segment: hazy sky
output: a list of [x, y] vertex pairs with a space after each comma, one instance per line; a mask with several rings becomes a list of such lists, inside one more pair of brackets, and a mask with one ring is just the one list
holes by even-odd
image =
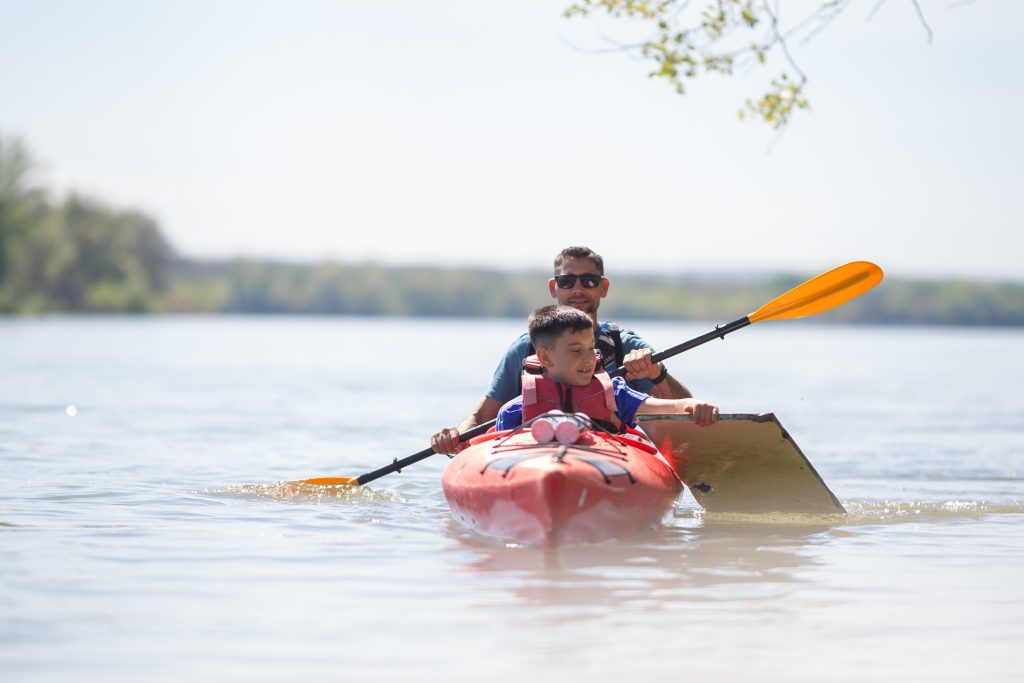
[[[739, 122], [736, 113], [746, 98], [759, 95], [776, 70], [761, 67], [732, 78], [701, 77], [684, 97], [646, 76], [649, 64], [608, 48], [605, 37], [626, 38], [632, 32], [612, 20], [566, 20], [560, 13], [569, 0], [311, 1], [253, 2], [0, 0], [0, 133], [24, 137], [42, 164], [49, 187], [82, 190], [121, 207], [139, 208], [155, 216], [178, 250], [190, 255], [359, 260], [545, 268], [561, 246], [582, 242], [605, 254], [610, 270], [663, 272], [796, 269], [816, 272], [849, 260], [873, 259], [891, 274], [1024, 279], [1020, 263], [1024, 209], [1024, 2], [920, 0], [935, 36], [930, 46], [910, 0], [889, 0], [867, 21], [876, 0], [855, 1], [843, 16], [809, 43], [793, 42], [792, 53], [808, 76], [812, 113], [799, 115], [781, 138], [763, 124]], [[820, 2], [780, 0], [783, 24], [801, 20]]]

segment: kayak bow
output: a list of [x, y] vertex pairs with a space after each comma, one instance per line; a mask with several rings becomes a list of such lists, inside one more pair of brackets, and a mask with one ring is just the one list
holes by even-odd
[[482, 534], [527, 545], [555, 546], [598, 542], [625, 536], [659, 523], [671, 509], [683, 486], [670, 465], [645, 436], [638, 432], [621, 435], [586, 430], [575, 443], [539, 443], [528, 428], [495, 432], [476, 438], [450, 461], [442, 476], [442, 487], [454, 516], [466, 526]]

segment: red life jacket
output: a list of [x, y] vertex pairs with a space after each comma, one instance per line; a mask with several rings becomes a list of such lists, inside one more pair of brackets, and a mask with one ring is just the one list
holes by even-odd
[[621, 431], [622, 427], [616, 413], [616, 406], [612, 381], [603, 367], [599, 353], [595, 352], [596, 358], [594, 377], [587, 386], [570, 386], [553, 380], [543, 371], [543, 367], [537, 355], [532, 355], [525, 359], [522, 377], [523, 423], [551, 410], [559, 409], [567, 413], [584, 413], [596, 423], [603, 423], [605, 427], [617, 432]]

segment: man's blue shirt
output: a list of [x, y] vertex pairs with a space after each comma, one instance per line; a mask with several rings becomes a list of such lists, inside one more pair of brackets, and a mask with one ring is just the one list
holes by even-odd
[[[510, 345], [494, 373], [491, 385], [485, 395], [504, 403], [520, 395], [523, 364], [530, 346], [529, 334], [525, 333]], [[619, 328], [624, 355], [635, 349], [654, 348], [631, 330]], [[630, 388], [647, 394], [651, 392], [654, 383], [647, 379], [629, 381]], [[609, 322], [599, 322], [595, 334], [595, 341], [601, 334], [609, 334], [611, 327]], [[614, 363], [605, 367], [610, 371], [616, 370], [619, 366]]]
[[[630, 388], [622, 377], [612, 378], [616, 410], [619, 419], [630, 426], [635, 426], [634, 419], [639, 408], [648, 397], [648, 395]], [[516, 428], [522, 423], [522, 396], [521, 395], [504, 404], [498, 414], [495, 429], [500, 430]]]

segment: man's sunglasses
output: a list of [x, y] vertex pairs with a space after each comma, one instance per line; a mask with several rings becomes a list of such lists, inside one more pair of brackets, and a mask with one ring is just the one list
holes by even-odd
[[577, 275], [573, 274], [554, 275], [554, 279], [558, 287], [562, 289], [568, 289], [573, 288], [579, 279], [584, 288], [591, 289], [600, 285], [603, 279], [601, 275], [590, 274]]

